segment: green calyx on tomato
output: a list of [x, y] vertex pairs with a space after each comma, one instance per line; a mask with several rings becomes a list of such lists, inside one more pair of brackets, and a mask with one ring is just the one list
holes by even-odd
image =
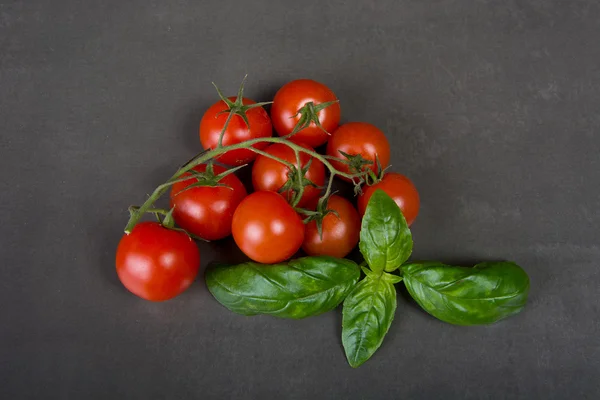
[[345, 158], [341, 161], [348, 165], [349, 170], [354, 173], [363, 171], [365, 166], [368, 166], [374, 164], [372, 160], [367, 160], [360, 154], [354, 154], [356, 155], [349, 154], [343, 151], [339, 150], [339, 153]]
[[331, 158], [332, 165], [338, 170], [352, 174], [361, 174], [359, 178], [350, 179], [342, 177], [346, 181], [355, 183], [355, 193], [360, 193], [360, 187], [363, 183], [373, 181], [379, 172], [384, 169], [389, 165], [390, 155], [390, 148], [389, 143], [383, 132], [375, 126], [371, 124], [362, 122], [350, 122], [340, 126], [332, 135], [327, 144], [326, 152], [327, 156]]
[[[237, 97], [225, 97], [213, 82], [221, 100], [212, 105], [204, 114], [200, 122], [199, 132], [200, 142], [205, 149], [220, 151], [213, 156], [226, 165], [239, 165], [248, 163], [255, 159], [258, 154], [251, 148], [262, 149], [269, 144], [265, 141], [256, 142], [251, 145], [240, 145], [251, 140], [271, 138], [272, 134], [272, 124], [269, 116], [263, 106], [271, 102], [257, 103], [250, 99], [243, 97], [245, 78], [240, 86]], [[222, 147], [237, 146], [236, 148], [223, 153]]]
[[328, 135], [330, 134], [321, 124], [319, 117], [319, 112], [335, 104], [339, 103], [339, 100], [335, 100], [327, 102], [318, 104], [315, 105], [312, 101], [307, 103], [297, 111], [297, 112], [293, 117], [300, 115], [300, 117], [292, 132], [287, 136], [291, 138], [300, 131], [308, 127], [312, 124], [314, 124], [321, 130]]
[[[228, 109], [219, 112], [218, 114], [222, 114], [227, 113], [229, 119], [234, 115], [240, 116], [246, 125], [247, 128], [250, 128], [250, 123], [247, 114], [248, 111], [255, 108], [264, 106], [273, 103], [271, 102], [262, 102], [251, 104], [244, 104], [243, 99], [243, 94], [245, 82], [247, 78], [247, 74], [240, 85], [236, 99], [232, 101], [221, 92], [217, 85], [213, 81], [212, 83], [216, 90], [221, 100], [227, 105]], [[223, 142], [223, 134], [219, 137], [218, 146], [220, 147]]]
[[345, 257], [355, 248], [359, 240], [359, 236], [361, 221], [357, 211], [350, 201], [340, 196], [334, 194], [322, 197], [318, 202], [315, 213], [309, 216], [305, 219], [306, 225], [305, 236], [302, 248], [308, 255], [315, 256], [324, 255], [338, 257]]
[[289, 170], [287, 176], [288, 178], [284, 185], [277, 191], [280, 193], [288, 193], [292, 196], [288, 200], [292, 206], [298, 205], [302, 199], [307, 187], [317, 189], [317, 193], [323, 188], [318, 185], [307, 177], [308, 172], [314, 159], [310, 158], [306, 165], [299, 168], [295, 166]]
[[273, 125], [277, 134], [294, 142], [304, 143], [314, 148], [323, 145], [329, 138], [330, 134], [338, 128], [341, 116], [341, 109], [335, 94], [326, 85], [310, 79], [299, 79], [287, 83], [278, 90], [273, 100], [270, 113]]
[[247, 192], [241, 181], [235, 176], [234, 171], [242, 167], [227, 169], [221, 166], [210, 163], [198, 165], [182, 176], [190, 179], [175, 183], [172, 187], [170, 195], [170, 203], [173, 210], [173, 216], [178, 225], [189, 233], [206, 240], [218, 240], [231, 235], [231, 224], [234, 212], [241, 201], [247, 196]]
[[204, 168], [197, 168], [191, 169], [188, 173], [191, 177], [190, 181], [194, 179], [197, 181], [189, 184], [178, 185], [184, 187], [177, 191], [173, 190], [172, 196], [174, 197], [188, 190], [199, 187], [224, 187], [233, 190], [233, 188], [227, 184], [225, 178], [236, 171], [246, 166], [247, 165], [242, 165], [235, 167], [226, 169], [222, 167], [218, 166], [219, 173], [215, 175], [215, 168], [212, 163], [208, 163]]
[[[260, 153], [252, 167], [252, 181], [255, 191], [263, 190], [280, 192], [293, 207], [304, 207], [310, 202], [318, 197], [325, 180], [325, 167], [322, 162], [307, 154], [280, 143], [276, 143], [268, 147]], [[297, 146], [312, 150], [309, 146], [298, 142]]]
[[316, 202], [316, 204], [313, 202], [312, 206], [304, 209], [299, 209], [298, 212], [306, 216], [303, 221], [305, 224], [309, 224], [312, 222], [316, 223], [317, 233], [322, 240], [323, 234], [322, 227], [323, 221], [328, 214], [332, 214], [339, 218], [339, 215], [337, 211], [329, 208], [329, 200], [334, 193], [326, 193], [325, 195], [319, 198]]

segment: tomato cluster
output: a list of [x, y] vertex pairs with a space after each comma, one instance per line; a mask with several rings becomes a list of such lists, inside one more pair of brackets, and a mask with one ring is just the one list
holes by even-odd
[[[275, 95], [269, 115], [262, 104], [243, 97], [243, 84], [237, 97], [223, 97], [206, 111], [201, 120], [199, 134], [201, 144], [212, 159], [184, 168], [169, 182], [171, 211], [144, 209], [157, 214], [158, 222], [134, 222], [132, 229], [127, 230], [118, 247], [116, 262], [118, 276], [127, 289], [145, 299], [159, 301], [174, 297], [189, 287], [199, 271], [200, 254], [190, 235], [207, 240], [218, 240], [232, 235], [238, 247], [252, 260], [268, 264], [281, 262], [291, 257], [301, 249], [308, 255], [326, 255], [343, 258], [358, 244], [361, 222], [368, 200], [376, 189], [382, 189], [397, 203], [409, 225], [415, 220], [419, 210], [419, 195], [411, 181], [399, 173], [385, 172], [390, 160], [390, 146], [383, 132], [372, 124], [361, 122], [351, 122], [340, 125], [341, 109], [335, 94], [326, 86], [312, 80], [302, 79], [286, 83]], [[358, 192], [357, 208], [347, 199], [332, 193], [333, 176], [354, 184]], [[252, 184], [254, 191], [250, 195], [232, 170], [213, 162], [231, 166], [241, 166], [252, 162]], [[326, 154], [317, 153], [313, 148], [324, 145]], [[280, 138], [272, 137], [273, 128]]]

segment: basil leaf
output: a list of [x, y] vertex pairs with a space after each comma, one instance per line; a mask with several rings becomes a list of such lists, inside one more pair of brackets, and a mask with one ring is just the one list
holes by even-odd
[[491, 262], [481, 263], [472, 268], [455, 267], [436, 262], [410, 263], [402, 267], [404, 282], [410, 294], [422, 308], [435, 317], [449, 323], [459, 325], [471, 325], [490, 324], [520, 312], [525, 305], [530, 285], [528, 276], [522, 268], [511, 262]]
[[391, 282], [380, 277], [376, 279], [366, 276], [346, 298], [343, 305], [342, 340], [348, 362], [354, 368], [358, 367], [370, 358], [381, 345], [385, 336], [391, 325], [397, 305], [395, 288]]
[[349, 260], [330, 257], [307, 257], [289, 261], [287, 264], [265, 265], [251, 262], [229, 266], [219, 265], [211, 266], [206, 273], [205, 278], [208, 289], [217, 301], [233, 312], [245, 315], [267, 314], [283, 318], [299, 319], [329, 311], [339, 305], [356, 284], [360, 275], [360, 269], [355, 263]]
[[393, 199], [381, 190], [376, 190], [369, 200], [361, 225], [359, 248], [361, 252], [371, 269], [376, 272], [386, 271], [390, 272], [395, 270], [410, 257], [413, 245], [411, 233], [402, 212]]

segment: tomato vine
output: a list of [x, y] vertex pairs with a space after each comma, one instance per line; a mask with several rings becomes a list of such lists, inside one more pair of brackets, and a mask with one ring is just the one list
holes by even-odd
[[[330, 175], [326, 191], [320, 199], [319, 204], [326, 203], [327, 198], [332, 194], [332, 184], [335, 176], [340, 176], [354, 183], [356, 189], [360, 190], [360, 185], [368, 179], [369, 170], [349, 172], [342, 171], [336, 168], [331, 161], [337, 162], [342, 165], [346, 164], [349, 160], [319, 154], [312, 149], [304, 147], [289, 140], [295, 134], [299, 132], [306, 126], [307, 122], [305, 118], [301, 118], [297, 123], [292, 133], [283, 137], [264, 137], [252, 139], [239, 143], [226, 146], [222, 145], [224, 133], [235, 114], [248, 124], [246, 112], [250, 109], [270, 104], [270, 102], [257, 103], [245, 106], [241, 103], [246, 77], [244, 77], [237, 94], [236, 100], [232, 102], [223, 95], [217, 86], [213, 83], [220, 97], [228, 106], [228, 116], [220, 135], [216, 148], [203, 150], [182, 166], [164, 183], [156, 187], [149, 197], [142, 205], [129, 207], [130, 217], [124, 230], [125, 234], [129, 234], [145, 213], [162, 214], [168, 211], [154, 208], [155, 202], [167, 191], [169, 187], [176, 183], [189, 180], [189, 176], [181, 177], [200, 164], [213, 162], [219, 156], [232, 150], [247, 149], [260, 155], [271, 158], [285, 165], [291, 170], [301, 168], [300, 153], [305, 153], [322, 163], [328, 170]], [[293, 164], [253, 146], [260, 143], [274, 144], [278, 143], [288, 146], [294, 151], [298, 165]], [[304, 191], [305, 183], [302, 178], [302, 174], [298, 173], [296, 182], [290, 183], [295, 194], [292, 206], [296, 206]], [[337, 102], [329, 102], [316, 109], [315, 113]], [[300, 209], [299, 211], [314, 217], [314, 213]], [[246, 164], [234, 168], [236, 169], [246, 166]]]

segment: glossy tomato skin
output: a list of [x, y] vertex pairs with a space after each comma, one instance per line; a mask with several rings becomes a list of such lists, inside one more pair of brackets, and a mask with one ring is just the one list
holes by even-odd
[[[226, 130], [222, 143], [224, 146], [236, 144], [252, 139], [268, 137], [272, 137], [272, 125], [268, 114], [261, 106], [247, 111], [246, 113], [249, 123], [249, 128], [238, 114], [233, 116]], [[218, 139], [228, 117], [228, 113], [222, 112], [229, 109], [225, 102], [221, 100], [210, 107], [204, 114], [200, 123], [199, 134], [202, 146], [206, 149], [214, 149], [218, 144]], [[227, 152], [218, 157], [219, 162], [229, 165], [239, 165], [248, 163], [255, 159], [257, 154], [248, 149], [239, 149]], [[264, 149], [269, 143], [258, 143], [253, 146], [259, 149]], [[243, 105], [256, 104], [253, 100], [243, 98]], [[235, 97], [230, 97], [229, 100], [235, 101]]]
[[193, 240], [183, 232], [168, 229], [156, 222], [143, 222], [136, 224], [131, 233], [123, 236], [118, 246], [116, 258], [116, 268], [119, 278], [125, 287], [134, 294], [144, 299], [154, 301], [162, 301], [170, 299], [180, 294], [190, 286], [198, 274], [200, 259], [199, 251]]
[[315, 220], [307, 224], [305, 237], [302, 248], [308, 255], [313, 256], [325, 255], [335, 257], [342, 258], [349, 254], [358, 243], [359, 239], [361, 224], [361, 219], [356, 209], [349, 201], [338, 195], [332, 195], [328, 201], [327, 208], [336, 211], [338, 215], [330, 213], [325, 216], [322, 222], [322, 238], [319, 234]]
[[[217, 240], [229, 236], [231, 232], [231, 224], [234, 211], [242, 200], [248, 194], [241, 181], [233, 174], [229, 174], [219, 182], [228, 187], [218, 186], [213, 187], [205, 186], [183, 190], [198, 180], [193, 179], [173, 184], [170, 195], [171, 207], [175, 207], [173, 214], [176, 223], [182, 228], [191, 233], [207, 240]], [[224, 167], [217, 165], [213, 165], [215, 176], [227, 170]], [[194, 170], [201, 172], [206, 172], [206, 165], [195, 166]], [[191, 175], [187, 172], [184, 176]]]
[[[387, 168], [390, 158], [390, 146], [388, 141], [383, 132], [373, 125], [368, 123], [360, 122], [351, 122], [342, 125], [334, 132], [328, 142], [326, 151], [327, 155], [344, 159], [346, 158], [339, 151], [352, 155], [360, 154], [364, 159], [373, 162], [368, 168], [374, 171], [376, 168], [376, 157], [378, 157], [382, 168]], [[348, 164], [333, 160], [331, 162], [335, 168], [343, 172], [350, 173]]]
[[235, 211], [232, 224], [233, 237], [238, 247], [250, 258], [255, 261], [266, 264], [277, 263], [288, 259], [298, 251], [302, 244], [304, 237], [305, 227], [300, 217], [281, 195], [270, 191], [259, 191], [251, 194], [244, 199]]
[[[255, 161], [252, 168], [252, 181], [255, 191], [265, 190], [270, 191], [278, 191], [288, 180], [288, 175], [289, 169], [283, 164], [264, 155], [259, 155]], [[268, 147], [265, 151], [270, 154], [293, 164], [297, 165], [296, 157], [293, 149], [284, 144], [276, 143]], [[305, 176], [317, 186], [322, 187], [325, 181], [325, 168], [322, 162], [313, 158], [310, 166]], [[301, 199], [297, 206], [302, 208], [313, 199], [319, 196], [321, 189], [311, 186], [306, 186]], [[305, 167], [311, 158], [311, 156], [305, 153], [300, 153], [301, 167]], [[293, 196], [288, 190], [281, 194], [288, 200]], [[299, 143], [303, 147], [310, 149], [307, 145]]]
[[[271, 116], [274, 128], [279, 136], [284, 136], [291, 133], [301, 116], [297, 114], [299, 109], [309, 102], [313, 102], [315, 105], [337, 100], [335, 94], [326, 86], [313, 80], [305, 79], [300, 79], [289, 82], [279, 89], [274, 98], [271, 108]], [[312, 122], [311, 125], [297, 133], [289, 139], [295, 142], [304, 143], [314, 148], [324, 144], [330, 136]], [[319, 121], [326, 132], [332, 133], [338, 127], [341, 115], [340, 103], [336, 103], [329, 106], [319, 112]]]
[[414, 222], [418, 214], [420, 206], [420, 201], [418, 191], [412, 182], [404, 175], [397, 173], [386, 173], [381, 181], [371, 186], [363, 186], [362, 193], [358, 198], [358, 208], [361, 216], [364, 215], [369, 199], [376, 190], [380, 189], [387, 193], [394, 200], [401, 210], [409, 226]]

